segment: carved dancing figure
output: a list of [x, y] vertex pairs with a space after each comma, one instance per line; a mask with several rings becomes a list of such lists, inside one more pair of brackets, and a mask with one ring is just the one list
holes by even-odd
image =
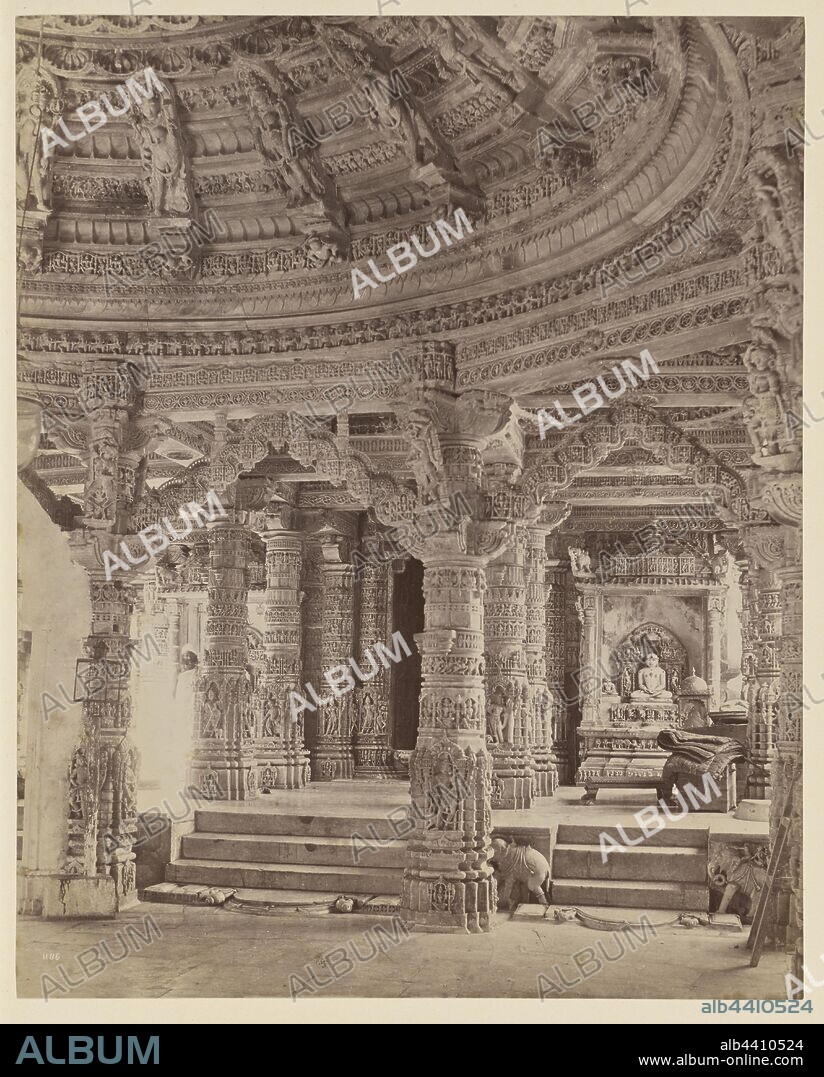
[[491, 699], [486, 703], [487, 721], [487, 735], [496, 743], [503, 743], [503, 724], [502, 717], [504, 708], [502, 704]]
[[152, 209], [160, 215], [188, 214], [192, 208], [186, 187], [185, 160], [182, 148], [180, 131], [172, 116], [159, 103], [153, 112], [145, 106], [138, 127], [143, 142], [142, 157], [149, 174], [149, 185]]
[[221, 737], [224, 733], [224, 717], [218, 688], [215, 682], [210, 682], [206, 691], [202, 705], [200, 725], [200, 738], [208, 739]]
[[372, 693], [368, 691], [362, 691], [360, 698], [360, 711], [358, 729], [359, 734], [373, 734], [377, 733], [378, 719], [377, 707]]
[[90, 479], [84, 495], [84, 508], [86, 517], [93, 520], [113, 520], [116, 503], [116, 492], [115, 469], [118, 456], [117, 444], [113, 436], [107, 435], [93, 443], [90, 464]]
[[374, 126], [397, 134], [410, 159], [421, 166], [431, 161], [438, 155], [439, 147], [434, 136], [425, 119], [402, 100], [391, 100], [379, 89], [368, 96], [371, 106], [369, 120]]
[[436, 50], [435, 63], [441, 77], [449, 77], [454, 70], [459, 72], [475, 83], [485, 85], [491, 92], [494, 98], [502, 93], [511, 101], [517, 92], [497, 66], [482, 53], [477, 52], [471, 57], [462, 50], [462, 44], [449, 17], [430, 16], [422, 19], [423, 28], [431, 34], [432, 42]]
[[285, 165], [285, 177], [288, 185], [298, 198], [304, 194], [309, 198], [322, 198], [325, 193], [324, 184], [310, 158], [299, 154], [293, 154], [289, 145], [287, 132], [293, 121], [288, 108], [282, 98], [276, 97], [273, 108], [277, 114], [283, 160]]
[[327, 240], [317, 235], [310, 235], [304, 243], [304, 252], [307, 268], [318, 269], [333, 264], [338, 264], [344, 261], [337, 244], [333, 241]]
[[42, 82], [38, 85], [34, 73], [27, 68], [21, 76], [18, 84], [16, 118], [16, 160], [17, 164], [16, 183], [17, 205], [26, 209], [29, 194], [33, 195], [35, 209], [46, 210], [51, 209], [51, 185], [53, 152], [44, 157], [40, 130], [45, 121], [54, 98], [47, 85]]

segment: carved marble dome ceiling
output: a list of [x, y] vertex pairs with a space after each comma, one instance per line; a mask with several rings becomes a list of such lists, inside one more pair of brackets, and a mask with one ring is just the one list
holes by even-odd
[[[306, 385], [323, 386], [423, 340], [455, 341], [459, 388], [500, 387], [527, 409], [566, 399], [575, 385], [649, 346], [663, 369], [645, 388], [685, 429], [704, 434], [737, 466], [751, 451], [739, 411], [748, 386], [741, 353], [749, 337], [745, 254], [763, 239], [744, 175], [754, 131], [765, 121], [751, 99], [754, 77], [777, 83], [798, 54], [801, 20], [700, 20], [594, 17], [220, 17], [75, 15], [18, 19], [18, 67], [21, 101], [31, 100], [38, 87], [48, 103], [42, 123], [62, 117], [74, 134], [83, 131], [72, 111], [152, 66], [167, 88], [162, 107], [182, 159], [180, 190], [159, 201], [152, 187], [137, 108], [56, 152], [42, 249], [23, 261], [20, 283], [22, 368], [63, 368], [68, 384], [85, 359], [155, 353], [163, 367], [146, 393], [146, 409], [176, 418], [181, 440], [167, 449], [160, 473], [203, 456], [209, 417], [221, 406], [232, 419], [306, 398]], [[473, 235], [354, 302], [350, 269], [381, 258], [388, 247], [459, 208], [474, 222]], [[164, 273], [108, 289], [107, 273], [138, 272], [140, 249], [213, 210], [224, 230]], [[670, 239], [708, 210], [721, 227], [638, 283], [600, 295], [599, 273], [621, 271], [640, 244]], [[658, 92], [626, 96], [628, 105], [542, 158], [535, 152], [538, 128], [579, 133], [579, 109], [600, 96], [612, 110], [614, 86], [649, 69]], [[336, 133], [323, 113], [339, 101], [364, 101], [363, 86], [398, 71], [410, 88], [396, 108], [360, 116]], [[320, 135], [317, 146], [297, 149], [298, 170], [276, 165], [270, 148], [290, 128]], [[366, 437], [388, 420], [374, 404], [363, 407]], [[383, 437], [383, 460], [401, 465], [405, 450]], [[684, 483], [683, 477], [652, 473], [645, 478]], [[626, 477], [626, 461], [602, 469]]]

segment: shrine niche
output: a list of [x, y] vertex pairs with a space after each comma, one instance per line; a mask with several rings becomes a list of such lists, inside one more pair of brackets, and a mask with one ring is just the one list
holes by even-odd
[[[611, 661], [616, 673], [616, 681], [621, 699], [627, 701], [634, 697], [645, 703], [670, 700], [677, 696], [682, 682], [688, 672], [688, 653], [675, 635], [663, 626], [650, 622], [639, 626], [631, 632], [613, 653]], [[650, 674], [643, 679], [650, 684], [642, 686], [638, 683], [639, 672], [644, 668], [649, 656], [653, 656], [662, 675], [659, 679]]]
[[[600, 788], [655, 788], [661, 795], [663, 770], [668, 755], [657, 744], [659, 732], [705, 725], [710, 690], [696, 669], [716, 679], [716, 696], [720, 692], [721, 640], [716, 614], [723, 605], [725, 589], [702, 561], [692, 557], [689, 576], [683, 571], [685, 559], [674, 556], [671, 579], [644, 577], [645, 564], [635, 564], [635, 575], [623, 575], [615, 582], [595, 583], [588, 554], [577, 548], [570, 551], [577, 591], [577, 608], [581, 625], [580, 675], [581, 685], [580, 763], [575, 782], [585, 787], [583, 803], [593, 803]], [[661, 573], [663, 559], [659, 557], [656, 571]]]

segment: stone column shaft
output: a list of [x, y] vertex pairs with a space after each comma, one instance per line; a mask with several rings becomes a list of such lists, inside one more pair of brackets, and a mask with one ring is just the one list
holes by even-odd
[[255, 760], [255, 734], [250, 682], [246, 668], [248, 657], [247, 619], [247, 567], [250, 555], [250, 535], [245, 525], [229, 518], [210, 523], [207, 530], [210, 560], [204, 662], [196, 693], [195, 737], [190, 782], [216, 799], [247, 800], [257, 797], [257, 780]]
[[92, 631], [85, 641], [86, 657], [93, 660], [82, 667], [84, 733], [71, 758], [69, 777], [68, 845], [65, 870], [68, 875], [105, 875], [114, 879], [116, 908], [122, 908], [136, 901], [134, 855], [130, 850], [136, 834], [137, 807], [136, 802], [138, 754], [129, 734], [132, 716], [130, 678], [134, 642], [129, 636], [132, 602], [128, 586], [124, 582], [106, 581], [103, 572], [91, 571], [90, 576]]
[[[323, 675], [335, 666], [348, 666], [353, 653], [354, 604], [353, 565], [342, 558], [339, 542], [330, 542], [322, 546], [324, 561], [320, 569], [323, 583], [322, 600], [322, 627], [321, 662]], [[352, 745], [352, 708], [353, 700], [351, 691], [336, 695], [325, 680], [321, 685], [314, 686], [319, 697], [326, 700], [318, 709], [317, 741], [312, 753], [312, 780], [331, 780], [352, 778], [354, 774], [354, 757]]]
[[402, 915], [419, 930], [444, 931], [487, 931], [491, 926], [490, 914], [496, 909], [495, 883], [489, 861], [491, 854], [491, 758], [485, 747], [484, 728], [483, 629], [484, 559], [480, 557], [445, 555], [434, 563], [424, 562], [425, 629], [414, 637], [422, 656], [422, 681], [418, 741], [410, 761], [412, 811], [416, 829], [409, 835], [401, 901]]
[[722, 641], [724, 634], [726, 603], [724, 589], [714, 589], [708, 597], [707, 616], [707, 666], [709, 674], [710, 702], [710, 709], [717, 710], [721, 705], [721, 671]]
[[515, 537], [502, 556], [487, 567], [484, 612], [487, 734], [492, 738], [493, 777], [492, 782], [492, 803], [495, 808], [518, 809], [531, 807], [534, 777], [530, 750], [532, 722], [530, 707], [530, 689], [526, 667], [526, 627], [525, 536], [522, 528], [517, 528]]
[[265, 594], [265, 622], [264, 645], [266, 653], [266, 666], [256, 696], [258, 749], [257, 756], [260, 786], [262, 790], [303, 788], [309, 779], [309, 755], [304, 746], [303, 711], [292, 721], [291, 692], [299, 690], [301, 669], [301, 600], [302, 534], [293, 530], [265, 531], [267, 588]]
[[802, 822], [803, 800], [802, 733], [804, 709], [802, 630], [802, 576], [800, 528], [786, 526], [784, 544], [786, 565], [776, 570], [781, 586], [782, 616], [779, 648], [780, 674], [780, 695], [776, 736], [776, 756], [773, 764], [774, 790], [771, 811], [771, 833], [775, 835], [789, 790], [793, 788], [793, 805], [786, 861], [776, 880], [775, 912], [778, 943], [788, 952], [794, 953], [793, 974], [802, 979], [803, 949], [803, 874], [802, 868], [803, 836]]
[[762, 783], [763, 795], [768, 796], [772, 795], [772, 769], [775, 753], [775, 742], [777, 733], [779, 692], [780, 686], [779, 639], [781, 632], [781, 582], [772, 570], [762, 568], [758, 572], [755, 593], [755, 630], [757, 642], [756, 663], [756, 708], [753, 744], [753, 760], [764, 769], [757, 779]]
[[[742, 645], [741, 667], [742, 673], [742, 696], [747, 706], [747, 745], [753, 761], [763, 766], [769, 766], [769, 747], [772, 735], [768, 733], [766, 741], [767, 752], [764, 754], [765, 739], [759, 727], [757, 669], [758, 665], [757, 604], [757, 592], [754, 577], [758, 570], [752, 571], [749, 562], [745, 561], [741, 565], [740, 587], [742, 598], [742, 606], [740, 614]], [[752, 767], [748, 774], [746, 796], [751, 799], [770, 799], [769, 772]]]
[[545, 573], [545, 628], [547, 681], [550, 689], [551, 704], [544, 736], [549, 738], [553, 759], [557, 762], [558, 782], [572, 782], [575, 760], [569, 757], [564, 679], [566, 650], [566, 573], [556, 560], [547, 565]]
[[530, 738], [532, 763], [534, 771], [534, 796], [552, 796], [558, 784], [558, 769], [552, 742], [552, 695], [547, 684], [546, 638], [546, 614], [547, 596], [546, 573], [546, 528], [534, 526], [527, 528], [526, 577], [526, 632], [525, 645], [527, 674], [530, 692]]
[[373, 777], [390, 776], [393, 772], [389, 759], [388, 734], [389, 710], [389, 670], [368, 653], [376, 642], [388, 640], [392, 633], [389, 611], [391, 572], [386, 565], [370, 563], [364, 565], [359, 583], [359, 627], [358, 666], [362, 673], [369, 676], [355, 691], [353, 705], [355, 777]]

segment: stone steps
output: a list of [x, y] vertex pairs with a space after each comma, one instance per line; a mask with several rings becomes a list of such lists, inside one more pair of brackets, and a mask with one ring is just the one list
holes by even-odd
[[570, 845], [580, 844], [600, 846], [600, 834], [606, 834], [623, 846], [626, 840], [630, 842], [640, 840], [638, 845], [632, 848], [664, 847], [685, 847], [706, 850], [708, 842], [708, 828], [681, 828], [670, 825], [646, 838], [640, 827], [622, 826], [623, 834], [613, 825], [580, 824], [559, 824], [557, 836], [557, 844]]
[[[559, 826], [552, 862], [552, 901], [554, 905], [629, 907], [635, 908], [676, 910], [683, 912], [707, 911], [709, 907], [708, 869], [708, 829], [667, 827], [646, 838], [640, 828], [627, 827], [620, 831], [614, 826], [563, 824]], [[601, 834], [609, 835], [618, 845], [605, 840], [602, 855]], [[625, 844], [640, 839], [637, 845]]]
[[[346, 838], [351, 842], [355, 833], [368, 842], [379, 840], [397, 840], [397, 835], [386, 817], [360, 816], [336, 816], [276, 814], [260, 811], [234, 811], [209, 808], [195, 810], [195, 832], [243, 834]], [[408, 823], [404, 823], [404, 817], [398, 814], [401, 833], [408, 829]]]
[[552, 885], [552, 901], [553, 905], [586, 906], [622, 906], [636, 908], [672, 909], [682, 911], [707, 911], [709, 907], [709, 893], [706, 885], [659, 881], [563, 879], [554, 881]]
[[402, 870], [397, 868], [375, 868], [313, 864], [250, 863], [245, 861], [233, 861], [184, 858], [173, 862], [166, 868], [166, 881], [177, 883], [196, 883], [210, 886], [255, 889], [323, 891], [333, 890], [341, 894], [400, 894]]
[[[324, 902], [324, 895], [386, 895], [393, 898], [400, 894], [406, 842], [398, 839], [386, 818], [365, 816], [336, 816], [273, 814], [260, 810], [241, 811], [225, 810], [218, 808], [196, 809], [194, 832], [181, 837], [180, 857], [166, 867], [166, 883], [289, 894], [288, 903], [294, 905], [294, 893], [306, 893], [308, 901]], [[151, 901], [152, 893], [144, 894]]]
[[348, 837], [319, 837], [308, 841], [306, 837], [283, 834], [214, 833], [195, 833], [183, 837], [181, 855], [183, 859], [190, 859], [295, 865], [305, 864], [365, 868], [381, 867], [403, 869], [406, 844], [404, 841], [395, 840], [385, 845], [368, 848]]
[[667, 879], [674, 882], [686, 882], [701, 883], [707, 879], [707, 861], [705, 850], [678, 847], [619, 849], [607, 845], [605, 849], [606, 863], [600, 849], [589, 845], [572, 845], [556, 846], [553, 869], [555, 878], [599, 880], [634, 880]]

